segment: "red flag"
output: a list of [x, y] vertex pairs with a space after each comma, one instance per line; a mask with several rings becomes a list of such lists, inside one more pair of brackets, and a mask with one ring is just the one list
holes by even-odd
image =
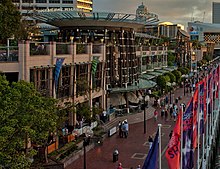
[[197, 146], [197, 117], [198, 103], [198, 89], [197, 87], [194, 93], [193, 100], [193, 148], [196, 148]]
[[208, 85], [207, 87], [207, 82], [208, 80], [206, 76], [204, 79], [204, 98], [203, 99], [204, 103], [203, 101], [204, 107], [204, 122], [206, 122], [206, 121], [207, 107], [206, 109], [207, 105], [206, 103], [207, 99], [207, 92], [208, 88], [207, 90]]
[[182, 110], [180, 110], [175, 126], [173, 132], [172, 136], [168, 144], [168, 147], [165, 154], [166, 158], [168, 163], [169, 169], [179, 169], [180, 165], [180, 157], [181, 151], [180, 147], [181, 133], [181, 126], [180, 128], [182, 115]]

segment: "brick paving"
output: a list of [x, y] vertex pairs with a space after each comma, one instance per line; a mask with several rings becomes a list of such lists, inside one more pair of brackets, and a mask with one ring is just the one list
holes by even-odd
[[[162, 130], [162, 169], [168, 169], [167, 163], [164, 155], [165, 153], [166, 147], [169, 140], [169, 134], [173, 127], [175, 123], [172, 119], [166, 121], [159, 116], [157, 122], [152, 118], [155, 109], [152, 107], [148, 107], [150, 108], [146, 109], [148, 119], [146, 123], [147, 125], [147, 132], [148, 133], [144, 134], [143, 118], [143, 113], [129, 114], [126, 116], [118, 117], [105, 125], [106, 128], [110, 128], [117, 125], [119, 120], [122, 121], [127, 118], [129, 125], [129, 133], [128, 138], [120, 138], [117, 133], [112, 136], [105, 139], [102, 145], [91, 150], [87, 152], [87, 156], [86, 161], [87, 165], [87, 169], [116, 169], [118, 162], [122, 163], [124, 169], [129, 169], [132, 167], [135, 169], [140, 163], [141, 167], [147, 155], [149, 148], [147, 140], [149, 135], [154, 135], [157, 129], [158, 122], [163, 125]], [[187, 94], [184, 98], [183, 93], [183, 88], [177, 88], [172, 96], [174, 98], [182, 95], [182, 99], [180, 102], [186, 104], [191, 96], [191, 94]], [[83, 169], [83, 155], [81, 157], [65, 168], [68, 169]], [[119, 151], [119, 161], [113, 164], [113, 159], [112, 154], [116, 147]], [[160, 111], [159, 107], [158, 109], [159, 113]]]

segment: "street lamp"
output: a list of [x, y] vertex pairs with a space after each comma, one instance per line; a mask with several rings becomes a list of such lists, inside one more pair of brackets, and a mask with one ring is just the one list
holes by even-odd
[[174, 82], [173, 83], [167, 82], [166, 84], [169, 88], [170, 86], [170, 105], [172, 102], [171, 103], [172, 98], [171, 93], [172, 95], [171, 90], [171, 88], [177, 84]]
[[90, 136], [86, 137], [85, 137], [83, 141], [84, 155], [84, 169], [86, 169], [86, 146], [89, 145], [90, 141]]

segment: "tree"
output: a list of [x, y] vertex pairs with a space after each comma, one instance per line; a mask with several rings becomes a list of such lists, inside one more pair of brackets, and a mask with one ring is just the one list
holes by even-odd
[[171, 83], [176, 82], [176, 77], [173, 73], [169, 72], [164, 74], [168, 76], [169, 76], [170, 80]]
[[10, 37], [16, 36], [16, 32], [20, 29], [21, 25], [21, 15], [17, 8], [11, 1], [12, 0], [3, 0], [5, 1], [1, 1], [0, 8], [0, 38], [1, 40], [5, 40], [8, 38], [12, 38]]
[[175, 62], [175, 58], [176, 58], [174, 54], [170, 51], [168, 51], [167, 62], [168, 62], [168, 66], [173, 66]]
[[162, 95], [163, 93], [163, 89], [166, 89], [167, 85], [167, 82], [170, 82], [170, 80], [169, 76], [163, 76], [161, 75], [157, 77], [156, 82], [159, 87], [160, 87], [161, 91]]
[[175, 70], [171, 72], [175, 75], [176, 79], [176, 83], [179, 83], [181, 80], [182, 73], [180, 71], [176, 70]]
[[56, 130], [58, 117], [57, 112], [57, 103], [55, 99], [41, 96], [35, 89], [33, 85], [30, 83], [22, 81], [10, 84], [4, 76], [0, 76], [0, 118], [1, 116], [0, 125], [0, 165], [13, 169], [21, 169], [29, 168], [31, 163], [30, 158], [36, 153], [34, 150], [26, 151], [27, 140], [31, 140], [31, 142], [44, 147], [46, 146], [49, 132], [53, 132]]

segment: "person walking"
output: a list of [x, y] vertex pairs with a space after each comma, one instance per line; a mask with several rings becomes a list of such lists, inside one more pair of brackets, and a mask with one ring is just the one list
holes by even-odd
[[150, 135], [148, 139], [149, 145], [149, 151], [151, 148], [153, 143], [153, 139]]
[[163, 119], [165, 112], [165, 110], [163, 108], [161, 111], [161, 118]]
[[154, 112], [154, 117], [155, 121], [157, 121], [158, 111], [156, 109]]
[[117, 169], [124, 169], [122, 167], [122, 163], [119, 163]]
[[136, 169], [141, 169], [140, 165], [138, 165]]
[[165, 113], [165, 121], [169, 120], [168, 119], [168, 112], [166, 108]]
[[122, 122], [120, 120], [118, 125], [119, 129], [119, 137], [122, 138], [123, 138], [122, 126]]
[[121, 127], [123, 127], [122, 131], [123, 129], [123, 134], [125, 137], [126, 139], [128, 136], [128, 134], [129, 128], [127, 120], [125, 120], [123, 126]]

